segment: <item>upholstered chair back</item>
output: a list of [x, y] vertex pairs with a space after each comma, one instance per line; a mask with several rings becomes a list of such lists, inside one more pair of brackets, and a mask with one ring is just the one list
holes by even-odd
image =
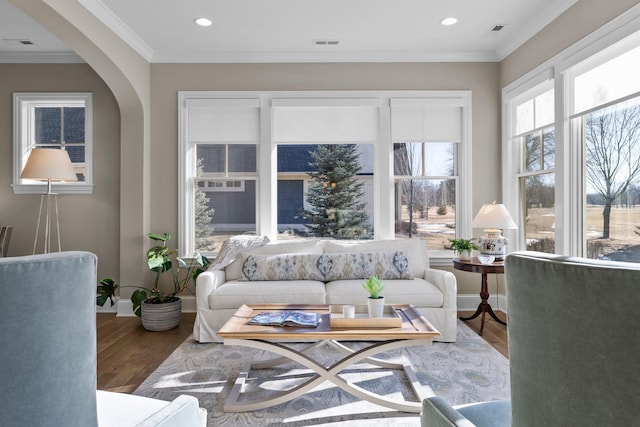
[[521, 252], [508, 255], [505, 262], [508, 305], [508, 330], [509, 356], [511, 369], [512, 425], [517, 427], [566, 426], [640, 426], [640, 342], [636, 314], [640, 306], [640, 264], [600, 261], [531, 252]]
[[44, 255], [0, 258], [0, 394], [5, 401], [0, 412], [0, 426], [79, 426], [86, 427], [97, 426], [96, 393], [96, 326], [95, 322], [96, 272], [97, 259], [95, 255], [85, 252], [64, 252]]

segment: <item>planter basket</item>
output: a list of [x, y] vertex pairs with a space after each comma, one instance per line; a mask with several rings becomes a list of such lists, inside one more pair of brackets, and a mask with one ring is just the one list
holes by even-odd
[[172, 329], [179, 325], [181, 314], [181, 299], [177, 297], [175, 301], [158, 304], [149, 303], [148, 300], [143, 301], [141, 305], [141, 316], [143, 327], [149, 331], [164, 331]]

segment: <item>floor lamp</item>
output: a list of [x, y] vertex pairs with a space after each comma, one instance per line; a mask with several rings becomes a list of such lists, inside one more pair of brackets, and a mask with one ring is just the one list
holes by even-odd
[[47, 253], [51, 252], [51, 238], [54, 226], [57, 237], [58, 251], [61, 252], [61, 244], [58, 211], [57, 194], [52, 192], [52, 181], [77, 181], [71, 162], [69, 155], [66, 150], [47, 148], [34, 148], [31, 152], [20, 177], [24, 179], [32, 179], [36, 180], [47, 181], [47, 192], [42, 194], [33, 248], [33, 254], [37, 253], [36, 252], [41, 223], [43, 224], [44, 232], [44, 240], [43, 253]]

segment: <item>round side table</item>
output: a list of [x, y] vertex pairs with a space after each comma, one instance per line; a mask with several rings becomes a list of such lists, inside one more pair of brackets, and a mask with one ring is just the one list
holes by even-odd
[[462, 317], [459, 319], [464, 321], [473, 319], [482, 314], [479, 334], [482, 336], [485, 318], [485, 313], [488, 313], [494, 320], [503, 325], [507, 324], [497, 317], [491, 307], [488, 301], [489, 296], [487, 274], [504, 274], [504, 261], [497, 261], [491, 264], [481, 264], [476, 257], [468, 260], [453, 259], [454, 268], [458, 270], [482, 274], [482, 280], [480, 294], [481, 301], [475, 313], [469, 317]]

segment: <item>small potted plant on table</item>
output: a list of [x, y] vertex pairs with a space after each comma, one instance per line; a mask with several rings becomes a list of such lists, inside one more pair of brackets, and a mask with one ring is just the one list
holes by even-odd
[[482, 248], [472, 240], [474, 239], [464, 239], [449, 239], [450, 243], [450, 247], [455, 253], [457, 257], [461, 260], [471, 260], [472, 250], [479, 250]]
[[384, 289], [385, 285], [382, 280], [375, 276], [370, 276], [361, 286], [369, 293], [368, 302], [368, 312], [370, 318], [379, 318], [383, 317], [385, 297], [380, 295], [380, 292]]

